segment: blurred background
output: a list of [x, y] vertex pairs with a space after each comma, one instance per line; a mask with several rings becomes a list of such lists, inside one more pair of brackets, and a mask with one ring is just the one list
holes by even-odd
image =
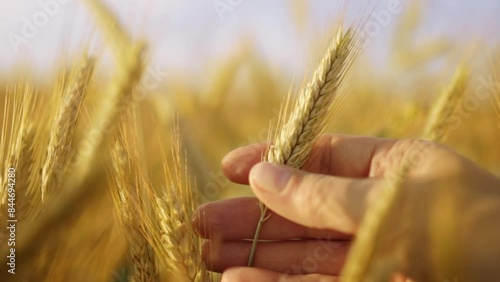
[[[301, 73], [308, 60], [308, 54], [330, 30], [339, 13], [340, 1], [300, 0], [255, 1], [239, 0], [144, 0], [128, 0], [124, 1], [106, 1], [123, 21], [124, 25], [136, 35], [147, 39], [152, 47], [153, 61], [165, 69], [201, 75], [203, 66], [219, 61], [242, 46], [250, 47], [271, 66], [281, 68], [293, 74]], [[42, 69], [56, 64], [61, 53], [75, 48], [91, 39], [95, 30], [92, 26], [92, 17], [81, 1], [56, 0], [24, 1], [4, 1], [0, 19], [0, 54], [1, 68], [5, 71], [15, 65], [28, 59]], [[399, 13], [393, 14], [367, 49], [378, 63], [387, 62], [393, 42], [392, 37], [405, 16], [411, 14], [413, 29], [411, 34], [407, 34], [415, 50], [424, 46], [427, 40], [441, 43], [441, 48], [433, 47], [442, 52], [449, 51], [459, 52], [459, 48], [465, 45], [480, 44], [482, 49], [487, 46], [477, 41], [485, 41], [490, 45], [498, 42], [499, 24], [494, 16], [498, 13], [500, 4], [496, 0], [470, 1], [448, 1], [426, 0], [421, 1], [399, 0], [381, 0], [376, 9], [385, 10], [392, 2], [404, 9]], [[27, 21], [37, 29], [32, 38], [14, 47], [8, 34], [22, 35]], [[348, 17], [351, 21], [369, 1], [349, 1]], [[49, 11], [47, 21], [38, 13]]]

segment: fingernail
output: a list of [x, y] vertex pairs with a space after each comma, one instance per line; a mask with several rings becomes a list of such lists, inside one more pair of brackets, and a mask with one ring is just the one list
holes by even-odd
[[193, 227], [195, 234], [200, 235], [202, 235], [201, 234], [200, 230], [204, 230], [199, 226], [205, 222], [201, 220], [200, 219], [201, 214], [200, 216], [201, 211], [200, 208], [202, 207], [198, 207], [194, 212], [191, 219], [191, 223]]
[[256, 165], [253, 167], [250, 173], [250, 180], [253, 186], [265, 191], [273, 193], [278, 193], [285, 188], [287, 183], [291, 176], [291, 171], [283, 166], [273, 164], [264, 162]]

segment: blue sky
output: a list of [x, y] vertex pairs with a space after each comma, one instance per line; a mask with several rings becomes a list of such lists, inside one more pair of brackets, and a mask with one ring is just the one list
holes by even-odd
[[[199, 72], [205, 65], [230, 53], [244, 42], [246, 38], [252, 38], [253, 43], [262, 55], [270, 64], [293, 69], [300, 68], [307, 61], [306, 52], [320, 40], [334, 20], [338, 10], [338, 1], [310, 0], [307, 11], [308, 21], [304, 30], [299, 31], [294, 23], [289, 6], [290, 0], [116, 0], [107, 2], [135, 34], [144, 37], [151, 42], [153, 54], [152, 60], [164, 68], [172, 68], [183, 71]], [[0, 14], [0, 69], [7, 70], [25, 59], [42, 69], [56, 64], [63, 50], [73, 50], [77, 46], [91, 38], [95, 29], [92, 23], [91, 16], [81, 1], [67, 0], [14, 1], [2, 0], [2, 7]], [[448, 37], [456, 39], [460, 42], [469, 42], [478, 38], [486, 38], [490, 42], [499, 42], [500, 26], [497, 17], [500, 11], [500, 0], [469, 1], [465, 0], [421, 0], [424, 11], [423, 27], [418, 31], [421, 38], [434, 37]], [[389, 36], [400, 15], [395, 15], [389, 24], [375, 40], [371, 52], [383, 54]], [[24, 37], [22, 44], [18, 40], [17, 53], [11, 42], [16, 35], [23, 36], [23, 28], [26, 24], [26, 19], [33, 24], [37, 15], [39, 21], [33, 38]], [[351, 15], [357, 13], [366, 1], [351, 1], [349, 9]], [[47, 13], [42, 3], [54, 3], [57, 7], [49, 5], [54, 13], [48, 16], [46, 21], [41, 13]], [[397, 0], [382, 0], [378, 7], [384, 10], [388, 2]], [[408, 6], [411, 0], [401, 0], [401, 5]], [[228, 8], [225, 10], [217, 10], [215, 6]]]

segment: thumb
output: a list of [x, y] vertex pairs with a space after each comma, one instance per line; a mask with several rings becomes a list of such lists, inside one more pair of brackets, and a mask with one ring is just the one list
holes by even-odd
[[250, 172], [249, 179], [251, 187], [258, 198], [270, 209], [281, 216], [299, 224], [312, 228], [325, 229], [331, 229], [349, 234], [355, 233], [369, 204], [372, 200], [381, 180], [344, 178], [305, 172], [282, 165], [277, 165], [263, 162], [254, 166]]

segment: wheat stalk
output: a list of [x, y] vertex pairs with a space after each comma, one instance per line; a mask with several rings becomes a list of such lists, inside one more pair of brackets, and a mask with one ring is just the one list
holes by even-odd
[[47, 192], [54, 193], [60, 188], [62, 178], [68, 166], [71, 147], [79, 120], [81, 109], [87, 93], [86, 89], [92, 77], [95, 65], [95, 58], [85, 56], [82, 61], [78, 74], [74, 80], [70, 84], [66, 91], [51, 129], [49, 143], [47, 150], [45, 162], [42, 167], [41, 186], [41, 191], [42, 203], [48, 197]]
[[469, 71], [461, 65], [456, 71], [454, 75], [453, 80], [442, 92], [439, 96], [433, 107], [430, 115], [427, 121], [423, 134], [424, 138], [438, 142], [443, 142], [447, 136], [449, 131], [448, 124], [449, 119], [455, 114], [465, 94], [469, 75]]
[[[364, 281], [369, 275], [369, 270], [372, 265], [375, 253], [376, 243], [382, 235], [382, 226], [385, 220], [393, 209], [398, 200], [401, 195], [402, 187], [409, 173], [417, 164], [413, 163], [408, 159], [404, 159], [394, 179], [390, 179], [386, 185], [381, 191], [378, 200], [374, 206], [366, 216], [356, 236], [356, 241], [352, 248], [342, 274], [343, 281], [352, 282]], [[439, 142], [443, 141], [449, 131], [446, 125], [447, 120], [454, 114], [465, 92], [467, 83], [468, 73], [462, 65], [456, 71], [452, 82], [440, 96], [429, 117], [426, 128], [423, 132], [423, 138]], [[385, 274], [380, 276], [376, 276], [374, 281], [386, 281], [387, 277]], [[393, 273], [387, 269], [384, 269], [384, 273], [388, 275]]]
[[[310, 82], [302, 89], [295, 107], [288, 117], [287, 113], [290, 101], [289, 97], [283, 106], [278, 129], [264, 159], [271, 163], [288, 165], [300, 169], [305, 163], [315, 142], [322, 131], [332, 110], [340, 100], [339, 89], [349, 68], [359, 51], [360, 47], [357, 40], [355, 29], [350, 28], [344, 33], [341, 27], [337, 33], [316, 70]], [[261, 214], [254, 237], [248, 264], [252, 265], [261, 228], [267, 218], [267, 208], [261, 202]]]
[[148, 213], [147, 203], [143, 201], [145, 197], [141, 193], [141, 187], [145, 187], [144, 175], [140, 167], [138, 166], [139, 162], [137, 148], [135, 142], [128, 142], [127, 138], [137, 139], [135, 131], [128, 136], [127, 124], [131, 124], [132, 120], [124, 117], [120, 122], [119, 131], [112, 153], [113, 167], [113, 178], [112, 193], [115, 205], [118, 211], [119, 216], [125, 231], [125, 235], [129, 244], [130, 255], [133, 265], [133, 272], [129, 280], [132, 281], [159, 281], [156, 263], [156, 258], [152, 249], [142, 232], [142, 225], [140, 212], [135, 209], [138, 208]]

